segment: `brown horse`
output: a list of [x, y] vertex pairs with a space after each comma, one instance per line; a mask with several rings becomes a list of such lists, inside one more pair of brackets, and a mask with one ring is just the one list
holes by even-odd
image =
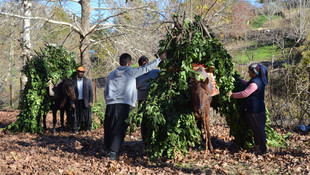
[[[57, 111], [60, 110], [61, 127], [63, 131], [64, 129], [64, 113], [66, 110], [68, 124], [72, 124], [72, 120], [75, 120], [75, 112], [73, 108], [72, 107], [76, 98], [75, 89], [75, 84], [73, 80], [68, 78], [65, 79], [55, 86], [53, 90], [55, 94], [53, 97], [50, 97], [51, 104], [50, 109], [52, 110], [53, 116], [53, 123], [52, 134], [54, 135], [56, 132], [57, 115]], [[45, 130], [47, 129], [46, 124], [46, 115], [43, 115], [43, 127]]]
[[210, 84], [209, 84], [211, 80], [210, 80], [208, 76], [204, 81], [199, 81], [195, 80], [192, 91], [191, 96], [191, 101], [194, 112], [194, 115], [197, 122], [197, 125], [201, 132], [201, 136], [203, 140], [203, 136], [202, 127], [203, 127], [206, 138], [205, 136], [206, 151], [209, 147], [210, 152], [213, 152], [213, 148], [211, 142], [211, 135], [209, 126], [210, 124], [210, 117], [209, 117], [211, 98], [212, 90], [210, 90]]

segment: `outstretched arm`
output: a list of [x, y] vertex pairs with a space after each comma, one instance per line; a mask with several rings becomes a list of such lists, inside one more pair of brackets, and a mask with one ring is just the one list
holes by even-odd
[[158, 59], [153, 60], [153, 61], [148, 63], [143, 66], [141, 66], [138, 68], [132, 69], [132, 75], [136, 78], [146, 73], [147, 73], [159, 65], [159, 64], [162, 60], [166, 59], [166, 53], [162, 53]]
[[231, 96], [233, 98], [245, 98], [249, 96], [258, 89], [258, 87], [256, 83], [251, 83], [244, 91], [236, 92], [237, 93], [232, 93]]

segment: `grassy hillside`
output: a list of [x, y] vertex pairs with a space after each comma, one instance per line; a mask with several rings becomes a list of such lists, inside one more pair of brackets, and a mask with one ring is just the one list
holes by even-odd
[[[239, 44], [243, 42], [237, 42], [235, 41], [231, 43], [229, 43], [228, 50], [229, 53], [232, 57], [234, 62], [240, 64], [245, 64], [250, 62], [271, 61], [274, 56], [274, 60], [279, 60], [283, 59], [282, 52], [276, 45], [265, 45], [257, 44], [257, 41], [253, 41], [249, 40], [246, 42], [243, 41], [244, 44]], [[267, 29], [276, 28], [280, 28], [281, 24], [285, 19], [282, 16], [274, 15], [271, 20], [268, 20], [265, 16], [261, 15], [257, 15], [250, 23], [253, 30], [259, 29], [262, 28]]]
[[283, 19], [281, 16], [275, 15], [272, 17], [270, 21], [263, 15], [259, 15], [255, 17], [251, 22], [252, 27], [253, 29], [264, 28], [270, 26], [270, 27], [274, 26], [274, 25], [279, 23], [279, 21]]
[[262, 46], [255, 48], [256, 47], [251, 47], [246, 50], [243, 48], [244, 49], [239, 49], [234, 51], [230, 51], [229, 53], [232, 57], [234, 62], [237, 63], [242, 64], [247, 63], [251, 61], [258, 61], [256, 62], [265, 61], [271, 61], [273, 56], [275, 60], [278, 60], [282, 58], [281, 50], [277, 49], [277, 47], [275, 46], [270, 45], [268, 46]]

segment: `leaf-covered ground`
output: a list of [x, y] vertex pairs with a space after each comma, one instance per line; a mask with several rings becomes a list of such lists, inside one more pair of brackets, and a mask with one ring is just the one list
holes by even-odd
[[[53, 136], [49, 130], [42, 134], [37, 134], [23, 133], [13, 134], [7, 131], [0, 131], [0, 175], [7, 174], [115, 174], [310, 174], [310, 137], [309, 133], [301, 133], [297, 131], [291, 130], [292, 134], [289, 138], [289, 144], [287, 148], [270, 148], [268, 153], [262, 156], [257, 156], [252, 152], [240, 149], [232, 143], [233, 138], [229, 137], [229, 128], [225, 125], [213, 124], [211, 128], [213, 138], [211, 139], [215, 149], [214, 154], [206, 153], [201, 149], [194, 149], [186, 156], [180, 155], [174, 160], [159, 160], [151, 161], [146, 154], [142, 143], [139, 129], [131, 135], [127, 135], [125, 139], [119, 161], [109, 161], [107, 154], [103, 148], [103, 128], [98, 129], [90, 132], [81, 132], [76, 135], [70, 132], [59, 132]], [[2, 111], [0, 113], [0, 129], [15, 121], [19, 111]], [[52, 127], [51, 116], [49, 113], [48, 118], [48, 127]], [[282, 128], [276, 131], [286, 133], [287, 131]]]

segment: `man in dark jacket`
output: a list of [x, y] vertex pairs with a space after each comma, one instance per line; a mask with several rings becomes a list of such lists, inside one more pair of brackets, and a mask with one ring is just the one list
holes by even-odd
[[85, 123], [85, 130], [90, 132], [92, 124], [91, 113], [91, 109], [93, 102], [93, 93], [92, 84], [91, 80], [85, 77], [84, 76], [85, 69], [84, 67], [80, 67], [77, 69], [78, 73], [78, 77], [74, 80], [76, 85], [76, 93], [77, 99], [75, 103], [76, 109], [76, 118], [73, 123], [73, 128], [75, 133], [77, 134], [78, 132], [78, 128], [80, 125]]

